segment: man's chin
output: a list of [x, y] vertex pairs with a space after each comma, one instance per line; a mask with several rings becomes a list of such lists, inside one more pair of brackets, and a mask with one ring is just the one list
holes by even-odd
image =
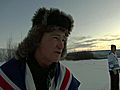
[[54, 57], [53, 62], [57, 62], [61, 59], [59, 58], [55, 58]]

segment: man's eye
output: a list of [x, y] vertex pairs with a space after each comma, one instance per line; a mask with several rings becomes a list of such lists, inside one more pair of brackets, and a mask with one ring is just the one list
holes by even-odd
[[66, 39], [62, 39], [62, 41], [66, 41]]
[[60, 38], [56, 37], [53, 37], [53, 38], [58, 40]]
[[54, 39], [63, 41], [64, 42], [67, 40], [64, 38], [57, 37], [53, 37]]

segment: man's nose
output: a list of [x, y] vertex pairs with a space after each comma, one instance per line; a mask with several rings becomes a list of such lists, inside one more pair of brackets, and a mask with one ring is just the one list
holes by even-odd
[[64, 47], [64, 41], [60, 40], [59, 39], [58, 45], [57, 45], [59, 49], [63, 49]]

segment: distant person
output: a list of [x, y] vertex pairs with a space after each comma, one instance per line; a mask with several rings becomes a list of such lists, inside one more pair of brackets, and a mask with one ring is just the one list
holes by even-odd
[[115, 45], [111, 45], [111, 51], [109, 52], [108, 59], [109, 70], [110, 74], [111, 84], [111, 90], [119, 90], [119, 72], [120, 66], [119, 68], [119, 63], [116, 52], [116, 46]]
[[73, 27], [73, 20], [71, 16], [66, 14], [58, 9], [50, 8], [52, 9], [40, 8], [35, 14], [33, 17], [32, 22], [32, 26], [27, 36], [19, 45], [17, 50], [16, 51], [16, 55], [10, 60], [4, 64], [0, 67], [0, 90], [49, 90], [78, 90], [80, 83], [73, 75], [68, 68], [63, 65], [59, 60], [63, 58], [66, 52], [67, 39]]

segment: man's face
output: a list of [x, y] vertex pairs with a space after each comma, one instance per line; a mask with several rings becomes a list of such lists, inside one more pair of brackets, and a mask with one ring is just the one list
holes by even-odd
[[114, 47], [111, 49], [114, 53], [116, 50], [116, 48]]
[[45, 64], [45, 65], [49, 65], [54, 62], [58, 62], [59, 58], [60, 59], [62, 52], [62, 51], [64, 47], [64, 43], [66, 39], [65, 32], [58, 30], [54, 30], [53, 32], [45, 33], [43, 36], [39, 46], [36, 51], [35, 56], [36, 59], [41, 66]]

